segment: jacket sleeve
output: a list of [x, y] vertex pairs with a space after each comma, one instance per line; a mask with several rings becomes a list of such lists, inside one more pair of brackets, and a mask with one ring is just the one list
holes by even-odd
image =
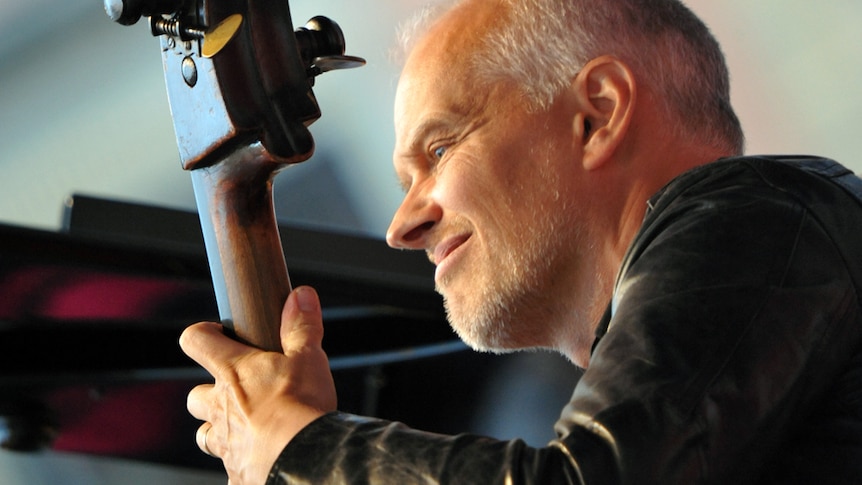
[[413, 430], [399, 423], [341, 413], [331, 413], [320, 418], [302, 430], [286, 448], [272, 468], [267, 485], [296, 484], [384, 484], [399, 485], [422, 484], [557, 484], [580, 483], [559, 448], [536, 449], [528, 447], [520, 440], [502, 441], [466, 434], [449, 436]]
[[791, 197], [780, 196], [766, 186], [724, 189], [695, 196], [672, 198], [650, 216], [627, 257], [615, 294], [609, 329], [595, 349], [591, 362], [555, 427], [559, 437], [545, 448], [532, 448], [517, 440], [505, 442], [470, 435], [444, 436], [416, 431], [397, 423], [333, 413], [309, 425], [286, 448], [272, 469], [268, 484], [635, 484], [752, 483], [798, 422], [806, 419], [859, 341], [859, 310], [855, 291], [844, 268], [846, 264], [815, 216]]

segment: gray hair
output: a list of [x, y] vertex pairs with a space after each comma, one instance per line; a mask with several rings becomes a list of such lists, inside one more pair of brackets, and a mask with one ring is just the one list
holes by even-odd
[[[706, 145], [741, 154], [744, 146], [744, 136], [738, 119], [731, 105], [729, 75], [721, 48], [705, 24], [689, 9], [678, 0], [498, 0], [501, 5], [501, 21], [490, 28], [485, 38], [483, 52], [474, 52], [471, 61], [480, 82], [492, 83], [512, 79], [523, 91], [528, 106], [535, 110], [546, 109], [588, 61], [603, 55], [613, 55], [629, 65], [637, 79], [657, 92], [664, 101], [667, 114], [678, 121], [668, 128], [677, 136], [691, 138]], [[413, 32], [436, 17], [435, 10], [429, 7], [409, 28], [402, 31], [402, 40], [409, 49], [410, 40], [403, 33]]]

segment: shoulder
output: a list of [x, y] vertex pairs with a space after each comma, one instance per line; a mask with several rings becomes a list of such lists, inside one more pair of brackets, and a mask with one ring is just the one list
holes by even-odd
[[818, 203], [818, 199], [834, 202], [838, 193], [857, 201], [862, 199], [862, 181], [847, 168], [830, 159], [811, 156], [742, 156], [717, 160], [680, 174], [649, 199], [650, 212], [659, 213], [675, 204], [713, 197], [720, 199], [732, 196], [737, 198], [769, 196], [772, 200], [779, 201], [784, 199], [804, 205]]
[[[804, 156], [761, 156], [723, 159], [691, 170], [678, 176], [650, 199], [648, 213], [624, 260], [621, 276], [640, 258], [651, 249], [672, 248], [672, 252], [652, 251], [665, 257], [659, 264], [669, 264], [676, 251], [701, 254], [699, 260], [717, 270], [734, 266], [750, 274], [766, 261], [772, 261], [782, 266], [789, 258], [798, 257], [801, 249], [833, 253], [856, 276], [857, 284], [862, 282], [862, 231], [862, 181], [848, 169], [829, 159]], [[704, 277], [705, 271], [694, 271]]]

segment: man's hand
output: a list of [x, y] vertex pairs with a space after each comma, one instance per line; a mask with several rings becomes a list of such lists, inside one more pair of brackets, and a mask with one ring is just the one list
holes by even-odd
[[311, 287], [299, 287], [289, 295], [283, 309], [280, 334], [283, 353], [265, 352], [225, 337], [219, 324], [205, 322], [196, 324], [185, 330], [180, 339], [182, 350], [207, 370], [215, 379], [215, 383], [195, 387], [188, 395], [188, 410], [194, 417], [204, 421], [197, 434], [197, 443], [202, 450], [222, 459], [232, 485], [265, 483], [268, 472], [284, 447], [302, 428], [325, 413], [336, 409], [336, 393], [327, 358], [321, 347], [323, 332], [320, 302], [316, 293]]

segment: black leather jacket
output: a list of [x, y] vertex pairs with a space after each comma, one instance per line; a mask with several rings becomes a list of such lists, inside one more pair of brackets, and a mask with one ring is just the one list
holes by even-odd
[[862, 286], [862, 206], [847, 191], [855, 191], [862, 199], [862, 181], [830, 160], [798, 157], [749, 157], [723, 160], [693, 170], [677, 178], [649, 201], [649, 212], [625, 259], [589, 365], [555, 427], [559, 437], [543, 448], [530, 448], [520, 441], [501, 441], [471, 435], [443, 436], [417, 431], [395, 423], [337, 413], [328, 414], [308, 426], [287, 446], [273, 468], [267, 484], [689, 484], [700, 483], [723, 484], [862, 484], [862, 316], [859, 297]]

